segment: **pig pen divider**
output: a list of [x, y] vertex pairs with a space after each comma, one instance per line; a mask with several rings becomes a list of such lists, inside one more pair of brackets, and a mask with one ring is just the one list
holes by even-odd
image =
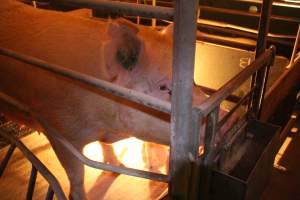
[[[252, 75], [265, 68], [269, 68], [274, 61], [276, 48], [272, 46], [264, 52], [247, 67], [229, 81], [202, 103], [200, 105], [193, 108], [194, 117], [193, 126], [193, 131], [198, 134], [201, 129], [201, 125], [203, 118], [207, 119], [205, 130], [204, 149], [204, 153], [198, 158], [197, 162], [200, 168], [200, 191], [201, 195], [205, 200], [207, 197], [209, 192], [210, 174], [218, 154], [227, 149], [238, 137], [238, 135], [242, 133], [248, 122], [253, 116], [253, 105], [250, 105], [252, 94], [257, 90], [257, 86], [252, 87], [249, 92], [245, 94], [223, 118], [219, 119], [220, 104], [246, 81]], [[221, 128], [230, 118], [238, 108], [245, 104], [245, 101], [249, 106], [246, 113], [241, 116], [234, 125], [233, 125], [224, 133], [224, 137], [218, 142], [216, 142], [216, 137]]]
[[[60, 142], [82, 162], [93, 167], [130, 175], [146, 178], [168, 182], [169, 184], [169, 197], [177, 199], [197, 199], [198, 191], [199, 171], [200, 177], [206, 184], [204, 191], [209, 185], [209, 178], [211, 161], [215, 147], [213, 140], [219, 127], [227, 121], [234, 111], [230, 112], [222, 123], [218, 122], [218, 117], [220, 102], [229, 96], [232, 87], [236, 87], [238, 83], [245, 81], [245, 77], [254, 73], [258, 69], [270, 64], [271, 56], [273, 59], [275, 49], [268, 50], [261, 55], [249, 68], [245, 74], [240, 74], [224, 86], [222, 90], [219, 90], [208, 99], [203, 104], [196, 108], [191, 106], [192, 76], [194, 63], [194, 59], [196, 32], [196, 14], [198, 3], [196, 0], [190, 1], [179, 0], [175, 2], [175, 9], [154, 7], [145, 5], [141, 6], [118, 2], [100, 1], [90, 0], [85, 1], [79, 0], [66, 0], [65, 2], [82, 7], [97, 9], [105, 8], [126, 14], [145, 16], [152, 18], [160, 18], [169, 20], [174, 18], [175, 24], [174, 30], [173, 73], [173, 85], [171, 127], [171, 136], [170, 175], [157, 174], [140, 170], [130, 169], [125, 169], [93, 161], [86, 158], [67, 141], [63, 138], [42, 119], [36, 114], [31, 111], [25, 106], [5, 95], [0, 95], [1, 99], [31, 115], [39, 121], [45, 127], [58, 137]], [[76, 72], [64, 69], [58, 65], [54, 65], [38, 59], [16, 53], [7, 49], [0, 48], [0, 54], [5, 55], [51, 72], [55, 74], [77, 80], [90, 86], [98, 88], [117, 96], [169, 114], [171, 113], [171, 104], [143, 94]], [[198, 138], [201, 127], [200, 121], [207, 116], [208, 122], [206, 128], [205, 152], [201, 159], [199, 159], [198, 152], [199, 143]], [[241, 105], [257, 91], [251, 90], [245, 97], [238, 102], [237, 106]], [[199, 168], [204, 163], [205, 169]], [[174, 82], [179, 82], [182, 84], [174, 84]], [[271, 2], [267, 0], [263, 2]]]

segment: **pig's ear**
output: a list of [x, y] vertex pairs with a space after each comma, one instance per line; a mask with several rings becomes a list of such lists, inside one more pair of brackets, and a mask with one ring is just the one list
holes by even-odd
[[109, 23], [107, 29], [107, 33], [111, 39], [106, 45], [104, 50], [106, 55], [105, 57], [107, 69], [112, 75], [116, 75], [123, 69], [130, 71], [135, 68], [139, 59], [142, 46], [142, 41], [138, 38], [137, 34], [138, 30], [136, 26], [130, 22], [120, 19], [122, 20], [115, 20]]
[[109, 22], [107, 29], [107, 33], [110, 37], [114, 38], [115, 37], [119, 37], [125, 34], [131, 34], [136, 35], [138, 31], [138, 29], [136, 25], [129, 21], [122, 18], [115, 20]]
[[175, 24], [171, 23], [163, 29], [162, 28], [161, 33], [167, 36], [168, 38], [169, 36], [172, 37], [174, 29], [174, 25]]

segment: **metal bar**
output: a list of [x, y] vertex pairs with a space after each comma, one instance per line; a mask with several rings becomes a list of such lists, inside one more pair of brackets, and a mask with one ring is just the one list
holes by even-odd
[[[252, 17], [259, 18], [260, 16], [260, 14], [259, 13], [255, 13], [239, 10], [230, 9], [222, 8], [207, 6], [200, 6], [200, 9], [204, 11], [220, 13], [228, 14], [232, 15], [236, 15]], [[271, 15], [270, 18], [276, 20], [292, 22], [300, 23], [300, 18], [296, 18], [283, 16], [275, 15]]]
[[33, 165], [32, 168], [29, 181], [27, 192], [26, 196], [26, 200], [32, 200], [33, 195], [36, 182], [37, 174], [37, 170]]
[[106, 81], [101, 80], [91, 76], [74, 71], [55, 64], [51, 64], [45, 61], [29, 56], [22, 54], [17, 53], [13, 51], [0, 47], [0, 54], [8, 56], [20, 61], [34, 66], [58, 75], [69, 78], [73, 80], [79, 81], [90, 86], [100, 89], [112, 94], [146, 106], [162, 112], [169, 113], [171, 112], [171, 106], [170, 102], [164, 101], [158, 99], [133, 90], [122, 87], [111, 83]]
[[253, 88], [241, 99], [240, 100], [230, 111], [231, 112], [229, 112], [218, 122], [217, 126], [217, 130], [220, 130], [221, 128], [228, 120], [237, 109], [247, 101], [252, 94], [254, 90], [254, 88]]
[[4, 137], [6, 139], [11, 143], [17, 146], [20, 150], [26, 157], [38, 170], [52, 187], [56, 195], [59, 200], [67, 200], [67, 199], [62, 189], [57, 180], [53, 175], [43, 164], [24, 144], [13, 136], [13, 134], [7, 132], [0, 129], [0, 135]]
[[90, 8], [95, 10], [100, 9], [107, 9], [111, 11], [112, 12], [116, 12], [120, 14], [121, 14], [146, 17], [151, 18], [158, 18], [162, 19], [171, 20], [173, 19], [174, 12], [173, 8], [166, 7], [156, 6], [155, 7], [150, 5], [140, 4], [138, 5], [134, 3], [130, 3], [117, 1], [99, 0], [64, 0], [60, 3], [78, 6], [86, 8]]
[[298, 44], [300, 40], [300, 24], [299, 22], [298, 29], [295, 41], [293, 50], [289, 65], [288, 66], [289, 69], [294, 63], [294, 60], [297, 52], [298, 46]]
[[[256, 118], [259, 118], [260, 113], [263, 101], [263, 98], [265, 89], [265, 85], [267, 77], [269, 71], [268, 67], [259, 70], [253, 75], [251, 84], [251, 88], [256, 87], [256, 88], [252, 96], [251, 102], [251, 109], [253, 113]], [[269, 31], [270, 17], [272, 10], [272, 4], [273, 0], [264, 0], [262, 6], [261, 11], [261, 15], [259, 25], [258, 39], [257, 42], [255, 58], [258, 58], [266, 50], [267, 40], [267, 36]]]
[[49, 186], [47, 192], [45, 200], [53, 200], [54, 194], [53, 190], [52, 190], [51, 186]]
[[44, 119], [24, 105], [12, 98], [0, 92], [0, 99], [17, 108], [21, 111], [28, 115], [30, 115], [40, 123], [46, 131], [54, 137], [58, 141], [79, 160], [83, 163], [91, 167], [108, 171], [114, 172], [116, 173], [139, 177], [164, 182], [168, 182], [169, 180], [169, 176], [161, 174], [146, 171], [128, 168], [118, 166], [115, 166], [91, 160], [87, 158], [82, 154], [69, 142], [53, 128], [49, 126], [47, 122]]
[[225, 99], [243, 83], [248, 78], [256, 71], [264, 66], [269, 63], [272, 57], [274, 50], [273, 46], [271, 48], [265, 51], [261, 56], [256, 59], [247, 67], [229, 81], [224, 85], [215, 93], [209, 98], [204, 101], [201, 105], [197, 107], [198, 109], [198, 113], [201, 113], [206, 116], [209, 113], [218, 105]]
[[[218, 91], [218, 90], [203, 86], [197, 85], [194, 86], [197, 87], [201, 88], [201, 90], [205, 93], [209, 95], [211, 95]], [[226, 100], [237, 103], [238, 102], [241, 100], [241, 97], [234, 95], [230, 94], [232, 95], [229, 95], [226, 99]]]
[[200, 175], [200, 171], [199, 152], [199, 140], [200, 132], [201, 128], [202, 116], [198, 114], [196, 109], [193, 109], [192, 112], [193, 116], [192, 127], [192, 135], [194, 138], [193, 143], [191, 144], [193, 147], [194, 151], [190, 154], [192, 163], [192, 172], [190, 182], [190, 188], [189, 195], [190, 193], [189, 199], [199, 199], [200, 194], [199, 193], [199, 189], [200, 181], [199, 179]]
[[196, 33], [196, 20], [198, 4], [198, 0], [178, 0], [174, 2], [175, 6], [174, 26], [173, 41], [174, 41], [173, 48], [172, 95], [171, 133], [170, 164], [170, 175], [169, 194], [170, 198], [185, 200], [189, 199], [189, 188], [190, 184], [189, 182], [192, 171], [191, 162], [189, 156], [190, 153], [195, 151], [192, 145], [194, 137], [191, 130], [192, 122], [192, 94], [194, 67], [195, 55]]
[[0, 176], [1, 178], [7, 165], [16, 147], [16, 146], [17, 145], [11, 144], [4, 158], [1, 163], [0, 168]]
[[212, 112], [208, 114], [207, 120], [207, 124], [205, 134], [204, 154], [201, 160], [201, 169], [204, 171], [201, 171], [201, 184], [200, 182], [201, 187], [200, 191], [201, 197], [201, 199], [209, 199], [209, 192], [211, 176], [212, 165], [213, 153], [215, 150], [215, 139], [217, 131], [216, 129], [218, 120], [219, 112], [219, 106], [213, 108]]

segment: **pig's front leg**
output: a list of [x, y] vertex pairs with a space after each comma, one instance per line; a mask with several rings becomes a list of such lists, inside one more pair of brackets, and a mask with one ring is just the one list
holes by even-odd
[[[70, 193], [69, 198], [72, 200], [86, 200], [86, 196], [84, 188], [84, 165], [72, 154], [59, 142], [54, 138], [50, 137], [52, 136], [47, 135], [48, 138], [60, 162], [65, 170], [69, 180], [70, 184]], [[73, 143], [74, 147], [78, 149], [81, 152], [84, 146], [84, 144], [77, 143]]]

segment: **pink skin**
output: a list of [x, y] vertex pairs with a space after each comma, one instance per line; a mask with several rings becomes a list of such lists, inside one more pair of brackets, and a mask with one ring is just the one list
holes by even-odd
[[[165, 100], [170, 101], [172, 54], [171, 26], [160, 32], [141, 26], [136, 26], [124, 20], [112, 21], [108, 23], [96, 20], [92, 20], [62, 13], [50, 11], [42, 11], [11, 0], [6, 0], [0, 4], [0, 46], [42, 59], [65, 67], [83, 73]], [[143, 107], [100, 91], [96, 91], [82, 84], [49, 73], [0, 55], [0, 91], [15, 98], [28, 106], [44, 118], [80, 151], [88, 143], [98, 140], [108, 144], [103, 146], [105, 162], [116, 164], [118, 160], [114, 157], [110, 144], [129, 136], [133, 136], [148, 141], [164, 144], [169, 144], [169, 116]], [[27, 118], [18, 113], [12, 108], [0, 102], [0, 110], [8, 116], [39, 130], [44, 131], [66, 172], [69, 178], [71, 187], [71, 197], [76, 200], [86, 199], [85, 192], [83, 188], [83, 165], [68, 152], [51, 134], [32, 119]], [[128, 58], [128, 54], [133, 54], [132, 70], [125, 69], [120, 60]], [[195, 88], [194, 103], [198, 104], [205, 99], [205, 94]], [[118, 52], [122, 48], [122, 53]]]

